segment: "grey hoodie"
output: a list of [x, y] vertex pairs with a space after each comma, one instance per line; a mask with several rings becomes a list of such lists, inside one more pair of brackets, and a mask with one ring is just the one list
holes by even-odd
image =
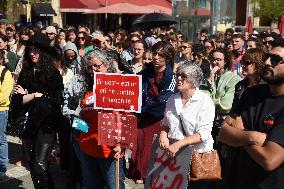
[[64, 55], [67, 50], [73, 50], [75, 52], [76, 56], [76, 57], [71, 64], [67, 62], [66, 58], [65, 61], [64, 59], [66, 65], [68, 65], [66, 66], [72, 70], [74, 74], [79, 74], [80, 70], [81, 70], [81, 66], [80, 63], [81, 59], [79, 55], [78, 57], [78, 50], [75, 44], [69, 41], [68, 41], [64, 47], [63, 48]]

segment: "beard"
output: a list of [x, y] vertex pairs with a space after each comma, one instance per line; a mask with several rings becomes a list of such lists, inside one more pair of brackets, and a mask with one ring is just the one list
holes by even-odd
[[29, 40], [24, 40], [20, 39], [19, 41], [22, 45], [26, 46], [28, 41]]
[[261, 78], [269, 84], [272, 85], [280, 85], [284, 83], [284, 76], [283, 74], [279, 75], [275, 74], [275, 73], [272, 67], [267, 65], [267, 66], [264, 67], [262, 71]]

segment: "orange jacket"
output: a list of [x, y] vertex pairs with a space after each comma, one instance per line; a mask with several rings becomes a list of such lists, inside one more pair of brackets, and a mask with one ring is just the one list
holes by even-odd
[[[93, 100], [93, 92], [88, 92], [85, 96], [81, 103], [81, 109], [82, 107], [81, 115], [84, 120], [89, 124], [89, 128], [88, 133], [80, 132], [77, 136], [77, 140], [79, 144], [82, 151], [93, 157], [100, 158], [114, 158], [115, 152], [113, 149], [116, 147], [112, 147], [105, 145], [98, 145], [98, 113], [99, 111], [94, 109], [93, 106], [94, 101]], [[122, 158], [124, 154], [122, 153], [120, 157]]]

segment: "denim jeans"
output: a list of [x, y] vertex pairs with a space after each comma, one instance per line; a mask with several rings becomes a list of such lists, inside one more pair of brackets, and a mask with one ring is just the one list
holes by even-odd
[[[73, 145], [76, 153], [81, 163], [82, 172], [84, 189], [104, 189], [104, 185], [108, 189], [116, 189], [116, 159], [114, 158], [96, 158], [88, 155], [81, 150], [80, 149], [79, 145], [76, 140], [73, 140]], [[125, 183], [124, 185], [125, 175], [125, 161], [123, 157], [119, 162], [120, 163], [119, 174], [119, 179], [120, 189], [125, 189]]]
[[8, 111], [0, 111], [0, 173], [5, 173], [7, 169], [8, 161], [8, 146], [6, 134], [6, 130], [8, 117]]

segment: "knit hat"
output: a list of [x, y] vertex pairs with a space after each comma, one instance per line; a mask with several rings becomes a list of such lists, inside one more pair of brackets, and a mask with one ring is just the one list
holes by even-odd
[[57, 34], [56, 28], [53, 26], [49, 26], [47, 27], [46, 28], [46, 33], [52, 33]]

